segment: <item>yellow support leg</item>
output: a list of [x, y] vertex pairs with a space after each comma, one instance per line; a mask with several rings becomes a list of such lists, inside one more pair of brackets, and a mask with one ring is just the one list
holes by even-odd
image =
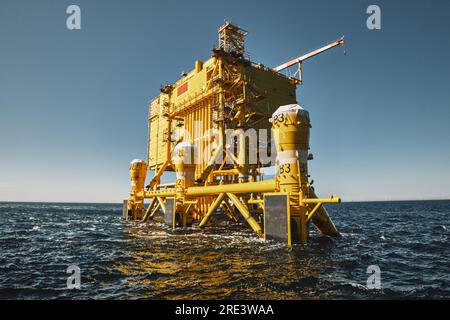
[[207, 213], [202, 220], [199, 225], [199, 227], [201, 227], [205, 226], [208, 221], [217, 208], [223, 200], [225, 196], [225, 193], [220, 193], [219, 195], [209, 208]]
[[228, 198], [230, 199], [245, 219], [250, 226], [259, 237], [262, 235], [262, 231], [261, 227], [255, 220], [247, 209], [235, 195], [231, 193], [227, 193]]
[[310, 212], [309, 211], [306, 219], [306, 223], [308, 223], [319, 208], [321, 207], [322, 203], [323, 202], [318, 202]]
[[141, 221], [144, 222], [147, 220], [148, 216], [156, 202], [157, 202], [157, 199], [155, 198], [153, 198], [146, 211], [146, 212]]
[[164, 214], [166, 213], [166, 206], [162, 198], [161, 197], [157, 197], [157, 199], [162, 210], [163, 210]]
[[159, 202], [153, 210], [149, 217], [149, 219], [152, 219], [156, 214], [161, 207], [160, 203]]
[[225, 214], [234, 222], [238, 222], [238, 218], [235, 214], [233, 210], [229, 204], [229, 203], [225, 201], [225, 202], [222, 203], [222, 209]]

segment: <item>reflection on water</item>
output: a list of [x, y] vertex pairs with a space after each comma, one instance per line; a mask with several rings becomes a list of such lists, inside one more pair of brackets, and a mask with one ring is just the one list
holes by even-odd
[[[449, 263], [449, 201], [423, 201], [413, 202], [348, 203], [328, 208], [343, 236], [337, 239], [330, 239], [313, 233], [310, 247], [295, 246], [291, 249], [273, 242], [266, 243], [258, 239], [243, 225], [231, 223], [224, 218], [215, 217], [215, 223], [203, 230], [193, 229], [172, 232], [163, 225], [161, 216], [149, 224], [121, 220], [121, 205], [79, 204], [0, 203], [0, 298], [50, 299], [54, 298], [171, 299], [319, 299], [364, 298], [450, 298]], [[366, 289], [367, 267], [374, 264], [380, 266], [382, 273], [382, 290]], [[72, 263], [81, 267], [82, 290], [68, 290], [66, 269]]]
[[116, 263], [115, 267], [121, 272], [133, 279], [129, 284], [135, 289], [150, 289], [145, 297], [152, 298], [179, 298], [198, 299], [219, 298], [256, 298], [261, 299], [310, 297], [319, 298], [327, 298], [326, 292], [317, 292], [320, 281], [319, 276], [321, 271], [331, 264], [324, 254], [321, 259], [317, 259], [307, 250], [300, 248], [289, 249], [282, 245], [274, 243], [267, 243], [255, 238], [253, 233], [241, 226], [237, 226], [224, 221], [215, 221], [215, 226], [202, 230], [192, 230], [173, 233], [165, 228], [161, 221], [151, 223], [151, 227], [146, 227], [132, 222], [128, 223], [127, 229], [132, 260], [125, 263]]

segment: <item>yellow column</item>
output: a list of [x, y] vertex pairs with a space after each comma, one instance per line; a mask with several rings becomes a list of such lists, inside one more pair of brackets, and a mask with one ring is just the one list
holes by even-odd
[[141, 219], [142, 213], [144, 206], [144, 192], [145, 182], [147, 170], [147, 163], [143, 160], [136, 159], [131, 162], [129, 167], [131, 184], [130, 197], [128, 203], [128, 209], [131, 214], [133, 219]]
[[172, 156], [172, 163], [176, 173], [175, 197], [176, 201], [175, 208], [175, 216], [180, 218], [179, 222], [184, 228], [192, 222], [192, 217], [188, 209], [190, 207], [186, 205], [186, 195], [185, 193], [186, 189], [194, 184], [195, 172], [195, 147], [191, 143], [185, 142], [181, 142], [175, 146]]
[[308, 207], [301, 202], [302, 198], [307, 197], [309, 192], [308, 181], [308, 169], [307, 162], [309, 146], [309, 131], [310, 127], [309, 113], [298, 105], [292, 104], [279, 107], [272, 116], [271, 120], [275, 143], [277, 148], [277, 158], [279, 169], [278, 177], [279, 181], [280, 192], [285, 192], [289, 194], [291, 216], [295, 221], [297, 225], [297, 235], [301, 244], [306, 244], [308, 236], [308, 231], [306, 219], [306, 214]]

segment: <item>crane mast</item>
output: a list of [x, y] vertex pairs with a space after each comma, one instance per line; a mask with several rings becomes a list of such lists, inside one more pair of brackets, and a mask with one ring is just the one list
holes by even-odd
[[345, 44], [344, 37], [342, 37], [332, 42], [315, 50], [303, 55], [291, 60], [271, 69], [276, 72], [280, 72], [289, 68], [295, 65], [298, 65], [298, 69], [294, 76], [298, 74], [298, 80], [300, 84], [302, 81], [302, 62], [319, 54], [329, 50], [335, 47]]

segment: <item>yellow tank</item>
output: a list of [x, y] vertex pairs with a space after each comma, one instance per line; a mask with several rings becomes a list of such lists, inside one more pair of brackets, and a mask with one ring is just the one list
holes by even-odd
[[[321, 232], [328, 235], [338, 235], [337, 230], [323, 207], [323, 203], [341, 201], [337, 197], [317, 199], [310, 183], [308, 173], [310, 120], [308, 112], [297, 105], [296, 86], [302, 83], [301, 65], [303, 61], [343, 43], [342, 38], [312, 52], [273, 68], [252, 62], [245, 52], [244, 42], [247, 32], [235, 24], [227, 23], [219, 29], [218, 47], [213, 49], [211, 57], [205, 61], [195, 61], [192, 70], [173, 83], [162, 86], [160, 95], [150, 102], [148, 122], [149, 129], [148, 152], [148, 164], [144, 161], [133, 161], [130, 168], [132, 187], [125, 215], [134, 219], [148, 220], [160, 212], [164, 213], [166, 223], [174, 227], [185, 227], [198, 220], [202, 228], [216, 212], [222, 212], [236, 222], [240, 214], [258, 236], [266, 238], [282, 229], [281, 238], [285, 233], [289, 245], [293, 238], [304, 244], [307, 240], [309, 221], [316, 221]], [[262, 168], [274, 165], [278, 168], [274, 180], [263, 180]], [[161, 184], [161, 175], [167, 171], [176, 171], [176, 182], [169, 184]], [[294, 66], [299, 66], [293, 77], [284, 75], [281, 71]], [[144, 191], [144, 183], [147, 169], [155, 172]], [[282, 195], [283, 209], [274, 209], [274, 205], [281, 202], [270, 200]], [[282, 220], [283, 228], [279, 229], [274, 221]], [[149, 205], [144, 209], [145, 198], [151, 199]], [[281, 218], [276, 216], [280, 210], [285, 213]]]
[[130, 164], [130, 169], [129, 167], [130, 174], [131, 186], [130, 195], [133, 200], [128, 203], [128, 209], [132, 214], [132, 219], [137, 219], [141, 218], [142, 213], [144, 206], [144, 192], [145, 182], [147, 170], [147, 164], [144, 160], [134, 159]]

